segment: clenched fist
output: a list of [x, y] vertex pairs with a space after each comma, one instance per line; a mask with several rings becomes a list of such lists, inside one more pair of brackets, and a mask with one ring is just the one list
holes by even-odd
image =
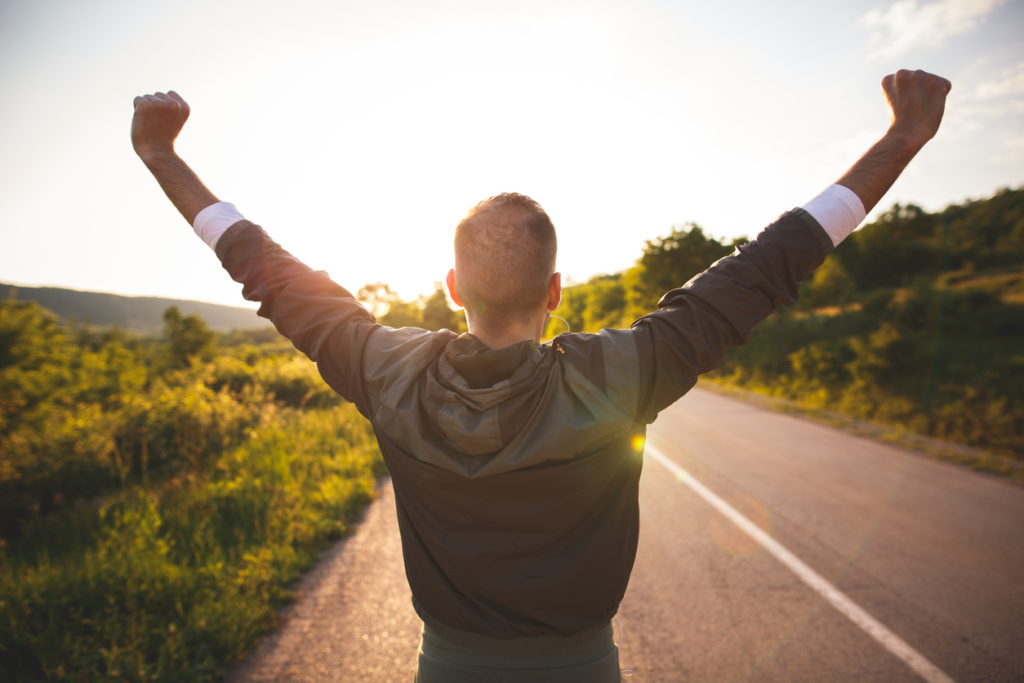
[[174, 141], [180, 132], [190, 113], [190, 108], [183, 98], [172, 90], [165, 93], [158, 93], [136, 97], [133, 102], [135, 110], [131, 126], [131, 137], [133, 146], [137, 154], [144, 159], [154, 154], [173, 152]]
[[882, 86], [890, 112], [891, 126], [892, 132], [902, 135], [910, 144], [919, 146], [931, 139], [937, 132], [943, 116], [946, 97], [951, 88], [951, 83], [944, 78], [919, 70], [915, 71], [901, 70], [896, 73], [885, 76], [882, 81]]

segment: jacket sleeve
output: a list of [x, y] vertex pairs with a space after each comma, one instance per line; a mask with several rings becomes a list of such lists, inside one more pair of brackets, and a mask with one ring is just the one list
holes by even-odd
[[325, 272], [312, 270], [278, 245], [257, 225], [243, 219], [231, 226], [220, 238], [216, 246], [217, 255], [232, 278], [243, 285], [243, 298], [261, 303], [257, 314], [270, 320], [279, 332], [317, 364], [319, 372], [328, 385], [367, 414], [369, 404], [363, 385], [361, 368], [363, 351], [371, 334], [381, 327], [347, 290], [333, 282]]
[[692, 388], [699, 375], [715, 368], [722, 362], [726, 347], [748, 343], [754, 326], [781, 305], [796, 303], [798, 287], [803, 278], [819, 265], [833, 248], [830, 238], [818, 223], [803, 209], [794, 209], [764, 229], [753, 241], [741, 246], [684, 285], [665, 294], [658, 304], [658, 310], [635, 321], [633, 327], [639, 355], [640, 387], [638, 415], [643, 422], [652, 422], [658, 413]]

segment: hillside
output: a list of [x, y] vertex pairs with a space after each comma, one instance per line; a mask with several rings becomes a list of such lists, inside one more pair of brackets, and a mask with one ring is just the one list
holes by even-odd
[[199, 315], [210, 328], [218, 332], [269, 327], [269, 322], [257, 316], [254, 310], [250, 309], [194, 301], [155, 297], [140, 297], [48, 287], [26, 287], [0, 283], [0, 300], [14, 299], [24, 301], [34, 301], [64, 320], [97, 327], [114, 327], [144, 335], [159, 335], [163, 329], [163, 313], [169, 307], [176, 306], [183, 315]]
[[[373, 495], [375, 478], [385, 472], [368, 422], [323, 382], [314, 364], [284, 343], [258, 344], [259, 335], [229, 335], [242, 342], [227, 344], [207, 331], [199, 318], [169, 313], [165, 340], [145, 339], [119, 330], [72, 330], [34, 302], [0, 300], [0, 681], [221, 681], [223, 664], [236, 659], [275, 623], [275, 613], [301, 571], [312, 563], [323, 545], [344, 535]], [[185, 303], [159, 299], [158, 307]]]
[[[757, 327], [750, 344], [730, 349], [721, 366], [707, 379], [791, 401], [810, 409], [825, 410], [1014, 458], [1024, 460], [1024, 357], [1021, 353], [1024, 311], [1024, 188], [1003, 190], [989, 198], [970, 201], [932, 213], [913, 205], [897, 205], [854, 233], [803, 284], [795, 308], [781, 309]], [[663, 291], [688, 280], [716, 259], [731, 252], [734, 244], [716, 240], [691, 223], [649, 243], [633, 268], [565, 289], [557, 314], [565, 318], [572, 330], [594, 331], [599, 328], [624, 326], [655, 307]]]

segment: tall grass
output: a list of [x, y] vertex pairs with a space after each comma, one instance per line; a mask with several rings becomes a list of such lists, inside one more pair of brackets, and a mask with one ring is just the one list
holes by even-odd
[[275, 610], [288, 596], [288, 586], [311, 561], [324, 542], [341, 537], [374, 493], [374, 479], [382, 469], [369, 425], [348, 405], [328, 410], [306, 411], [283, 409], [270, 411], [246, 443], [225, 454], [204, 474], [187, 473], [155, 487], [130, 486], [95, 510], [79, 510], [36, 522], [33, 536], [57, 533], [70, 544], [43, 543], [16, 553], [0, 551], [0, 677], [4, 680], [168, 680], [214, 680], [222, 675], [224, 665], [240, 656], [274, 621]]
[[[322, 383], [313, 365], [293, 351], [247, 346], [215, 349], [205, 333], [191, 355], [168, 356], [168, 346], [119, 334], [76, 336], [36, 306], [0, 301], [0, 681], [213, 681], [274, 623], [275, 608], [289, 597], [289, 587], [324, 543], [342, 536], [373, 494], [375, 477], [384, 472], [370, 425]], [[190, 321], [191, 331], [204, 332], [200, 322]]]

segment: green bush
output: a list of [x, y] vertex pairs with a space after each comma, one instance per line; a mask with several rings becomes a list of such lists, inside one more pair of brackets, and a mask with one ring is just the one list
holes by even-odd
[[182, 338], [171, 348], [119, 334], [71, 333], [38, 306], [9, 301], [0, 305], [0, 680], [214, 680], [274, 622], [275, 608], [289, 596], [288, 588], [323, 543], [341, 536], [373, 495], [375, 478], [384, 472], [369, 424], [322, 383], [314, 366], [292, 349], [242, 344], [218, 351], [199, 320], [170, 316]]
[[70, 550], [43, 543], [0, 552], [0, 675], [3, 680], [214, 680], [221, 676], [224, 665], [242, 655], [258, 635], [274, 625], [275, 608], [289, 596], [288, 587], [313, 560], [321, 544], [341, 536], [373, 495], [375, 478], [383, 469], [368, 425], [350, 405], [326, 411], [269, 411], [248, 442], [221, 456], [205, 475], [192, 471], [155, 489], [132, 486], [77, 523], [66, 518], [39, 523], [37, 533], [77, 527], [78, 540]]

